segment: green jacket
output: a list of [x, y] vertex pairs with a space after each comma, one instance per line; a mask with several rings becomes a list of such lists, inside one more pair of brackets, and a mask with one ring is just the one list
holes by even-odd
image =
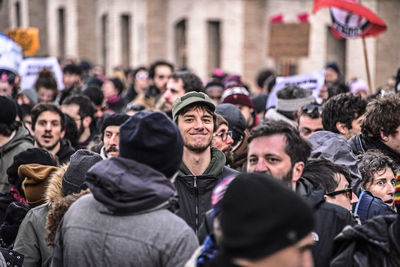
[[21, 152], [33, 147], [33, 138], [29, 134], [28, 130], [21, 124], [23, 123], [18, 122], [18, 127], [14, 135], [4, 146], [0, 147], [0, 192], [8, 190], [12, 186], [8, 182], [7, 170], [9, 166], [13, 163], [13, 159], [15, 155], [19, 154]]

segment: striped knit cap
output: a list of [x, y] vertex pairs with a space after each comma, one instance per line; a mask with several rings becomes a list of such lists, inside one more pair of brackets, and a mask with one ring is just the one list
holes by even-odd
[[395, 204], [398, 214], [400, 214], [400, 170], [399, 170], [396, 175], [395, 184], [394, 205]]

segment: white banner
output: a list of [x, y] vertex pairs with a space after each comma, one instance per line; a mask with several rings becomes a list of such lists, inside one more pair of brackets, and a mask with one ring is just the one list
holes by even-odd
[[2, 33], [0, 33], [0, 69], [5, 69], [13, 72], [17, 74], [19, 66], [23, 58], [22, 54], [22, 50], [20, 46], [15, 42], [7, 36]]
[[21, 83], [20, 85], [21, 89], [28, 89], [33, 88], [34, 84], [37, 80], [38, 74], [44, 67], [52, 71], [54, 75], [57, 82], [58, 90], [63, 90], [64, 86], [62, 80], [62, 71], [60, 65], [55, 57], [49, 57], [47, 58], [28, 58], [22, 61], [19, 70], [19, 74], [21, 77]]
[[292, 76], [284, 77], [277, 77], [275, 85], [268, 97], [268, 100], [266, 106], [267, 109], [271, 108], [276, 106], [277, 96], [277, 92], [283, 88], [288, 85], [295, 85], [303, 89], [312, 90], [312, 94], [318, 103], [320, 103], [323, 101], [318, 96], [319, 92], [322, 87], [324, 83], [325, 77], [325, 69], [309, 73]]

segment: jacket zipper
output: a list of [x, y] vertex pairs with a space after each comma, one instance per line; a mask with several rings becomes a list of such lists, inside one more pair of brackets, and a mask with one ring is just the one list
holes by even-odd
[[198, 191], [197, 180], [197, 176], [194, 176], [194, 180], [195, 196], [195, 232], [197, 236], [199, 224], [199, 210]]

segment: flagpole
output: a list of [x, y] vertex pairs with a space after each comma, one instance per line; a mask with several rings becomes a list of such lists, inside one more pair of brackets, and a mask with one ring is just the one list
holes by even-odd
[[[373, 92], [372, 87], [370, 74], [368, 58], [366, 43], [365, 38], [363, 35], [362, 40], [364, 55], [365, 63], [367, 75], [367, 78], [369, 90], [368, 90], [370, 95], [372, 95]], [[362, 0], [359, 0], [359, 4], [361, 5], [362, 4]]]
[[365, 37], [362, 37], [362, 41], [364, 54], [366, 70], [367, 74], [367, 78], [369, 89], [369, 94], [372, 95], [373, 93], [372, 85], [371, 82], [371, 78], [370, 74], [368, 58]]

